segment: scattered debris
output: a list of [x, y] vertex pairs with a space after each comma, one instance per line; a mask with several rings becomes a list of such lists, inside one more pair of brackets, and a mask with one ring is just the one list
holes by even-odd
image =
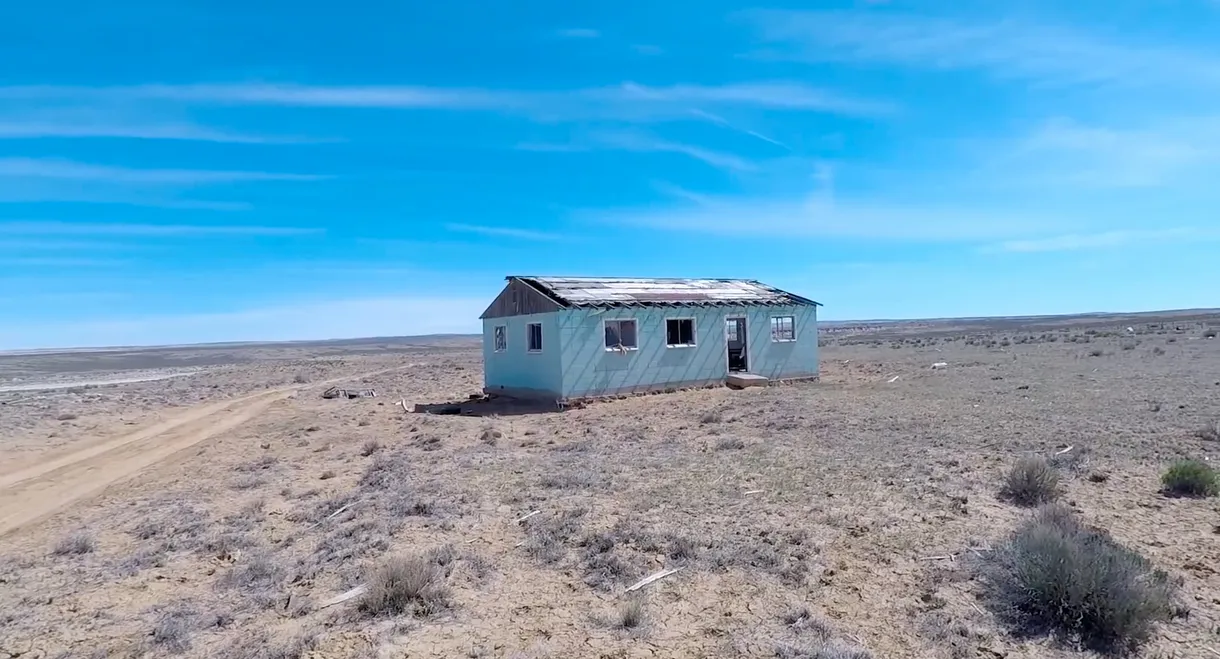
[[515, 522], [519, 524], [541, 513], [541, 510], [534, 510], [517, 519]]
[[938, 370], [945, 369], [949, 366], [947, 362], [937, 362], [932, 364], [931, 368], [934, 370]]
[[648, 576], [642, 579], [628, 588], [623, 592], [632, 592], [640, 589], [658, 580], [669, 576], [682, 570], [683, 567], [666, 569]]
[[896, 375], [891, 378], [887, 380], [887, 383], [894, 383], [900, 379], [900, 375]]
[[1055, 455], [1062, 455], [1067, 453], [1073, 450], [1074, 449], [1074, 445], [1065, 448], [1056, 452]]
[[361, 595], [367, 590], [367, 586], [362, 584], [355, 587], [350, 590], [325, 601], [318, 605], [319, 609], [329, 607], [352, 599]]
[[332, 387], [323, 392], [322, 397], [326, 399], [343, 398], [349, 399], [369, 397], [376, 397], [377, 395], [374, 389], [343, 389], [336, 387]]

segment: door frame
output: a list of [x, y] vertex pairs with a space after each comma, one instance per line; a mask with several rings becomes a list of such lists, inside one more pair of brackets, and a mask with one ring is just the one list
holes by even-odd
[[740, 320], [741, 322], [738, 327], [740, 334], [739, 339], [742, 344], [743, 358], [745, 362], [745, 370], [741, 372], [749, 373], [752, 365], [749, 353], [748, 332], [748, 315], [726, 315], [724, 318], [724, 329], [726, 364], [726, 372], [731, 373], [730, 366], [728, 362], [728, 344], [729, 338], [727, 330], [727, 323], [731, 320]]

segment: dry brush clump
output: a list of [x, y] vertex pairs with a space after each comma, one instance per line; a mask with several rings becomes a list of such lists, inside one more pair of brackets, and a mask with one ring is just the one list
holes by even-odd
[[57, 556], [80, 555], [91, 553], [96, 549], [96, 542], [92, 535], [85, 531], [76, 531], [60, 539], [53, 548], [51, 553]]
[[1001, 496], [1018, 505], [1025, 506], [1034, 506], [1056, 500], [1060, 493], [1058, 473], [1045, 458], [1028, 456], [1020, 458], [1008, 474], [1001, 490]]
[[1220, 419], [1214, 419], [1201, 426], [1195, 433], [1196, 437], [1205, 441], [1220, 442]]
[[361, 597], [358, 607], [364, 613], [375, 616], [408, 614], [421, 617], [437, 613], [449, 607], [450, 592], [446, 583], [447, 573], [445, 567], [453, 561], [452, 552], [434, 551], [420, 554], [392, 556], [386, 559], [368, 575], [365, 592]]
[[788, 612], [781, 618], [792, 639], [776, 642], [773, 655], [778, 659], [873, 659], [873, 655], [870, 651], [851, 643], [846, 642], [836, 636], [828, 623], [814, 615], [805, 607]]
[[1087, 527], [1065, 506], [1054, 504], [1042, 508], [1014, 531], [981, 566], [987, 603], [1020, 634], [1028, 635], [1056, 634], [1065, 640], [1104, 653], [1122, 653], [1136, 649], [1149, 639], [1157, 622], [1168, 619], [1174, 611], [1173, 599], [1176, 587], [1165, 572], [1155, 569], [1147, 559], [1114, 541], [1103, 529]]
[[1163, 492], [1168, 496], [1191, 497], [1200, 498], [1214, 496], [1220, 491], [1220, 477], [1215, 469], [1205, 462], [1197, 459], [1180, 460], [1174, 464], [1163, 474], [1162, 479]]

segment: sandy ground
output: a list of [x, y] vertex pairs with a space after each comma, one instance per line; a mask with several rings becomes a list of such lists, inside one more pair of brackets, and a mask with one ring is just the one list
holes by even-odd
[[[1220, 341], [1203, 338], [1210, 319], [1141, 319], [1027, 325], [930, 325], [827, 336], [821, 382], [740, 391], [709, 389], [608, 401], [565, 412], [496, 408], [494, 415], [448, 416], [409, 413], [397, 404], [461, 401], [481, 388], [480, 354], [472, 348], [380, 344], [176, 349], [170, 354], [0, 356], [0, 385], [103, 380], [190, 369], [190, 377], [0, 394], [0, 657], [799, 657], [814, 628], [877, 657], [1085, 657], [1045, 639], [1014, 639], [980, 602], [972, 564], [1027, 513], [996, 498], [1002, 476], [1016, 458], [1029, 453], [1052, 456], [1066, 477], [1066, 502], [1177, 578], [1188, 615], [1161, 625], [1145, 657], [1208, 657], [1220, 650], [1220, 511], [1217, 499], [1168, 499], [1158, 493], [1160, 472], [1178, 456], [1216, 458], [1220, 447], [1194, 433], [1220, 414]], [[366, 616], [352, 600], [324, 607], [327, 600], [360, 585], [386, 557], [425, 551], [443, 557], [447, 601], [428, 615]], [[319, 394], [330, 384], [377, 389], [378, 398], [325, 400]], [[633, 601], [641, 607], [644, 624], [627, 631], [618, 624]], [[667, 567], [682, 569], [629, 595], [626, 587]]]

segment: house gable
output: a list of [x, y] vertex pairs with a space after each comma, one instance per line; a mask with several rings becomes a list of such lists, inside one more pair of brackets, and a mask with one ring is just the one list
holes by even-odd
[[561, 304], [547, 296], [535, 288], [518, 278], [510, 278], [506, 286], [479, 318], [484, 319], [500, 318], [513, 316], [555, 312], [564, 308]]

